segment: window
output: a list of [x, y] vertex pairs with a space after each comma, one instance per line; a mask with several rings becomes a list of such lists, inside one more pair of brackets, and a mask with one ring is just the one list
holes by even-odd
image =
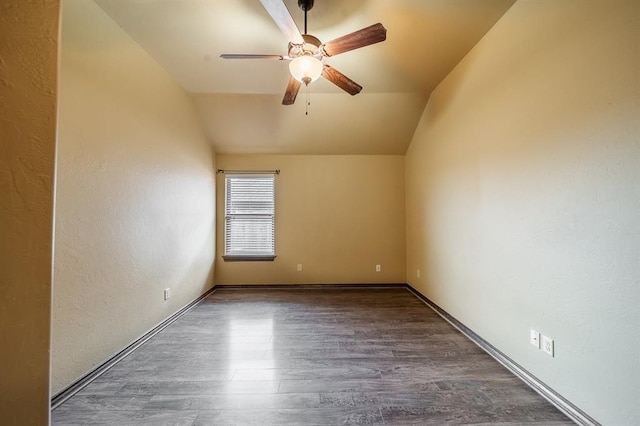
[[235, 175], [225, 175], [225, 252], [223, 258], [227, 260], [271, 260], [275, 259], [274, 236], [274, 175], [255, 174]]

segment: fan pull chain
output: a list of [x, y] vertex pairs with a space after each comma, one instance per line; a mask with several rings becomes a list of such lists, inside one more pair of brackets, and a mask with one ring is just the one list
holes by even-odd
[[308, 108], [310, 104], [310, 89], [308, 84], [306, 87], [306, 100], [305, 111], [305, 115], [309, 116], [308, 115]]

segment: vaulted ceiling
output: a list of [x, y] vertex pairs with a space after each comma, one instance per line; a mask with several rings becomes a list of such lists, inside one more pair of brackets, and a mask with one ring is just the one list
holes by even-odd
[[[364, 87], [360, 94], [352, 97], [322, 78], [308, 86], [310, 105], [306, 105], [307, 94], [303, 85], [293, 106], [283, 106], [281, 102], [289, 77], [288, 62], [275, 60], [224, 60], [218, 56], [223, 53], [249, 53], [286, 54], [288, 41], [258, 0], [95, 0], [98, 5], [162, 66], [193, 97], [211, 141], [217, 153], [332, 154], [404, 154], [408, 146], [432, 90], [513, 4], [514, 0], [316, 0], [313, 9], [308, 12], [308, 32], [325, 42], [380, 21], [387, 29], [387, 41], [325, 59], [327, 63]], [[304, 15], [297, 5], [297, 0], [283, 0], [300, 29], [304, 30]]]

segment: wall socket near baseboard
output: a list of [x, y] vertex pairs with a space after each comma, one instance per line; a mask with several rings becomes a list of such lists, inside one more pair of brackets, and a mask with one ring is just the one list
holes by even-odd
[[169, 299], [170, 297], [170, 288], [166, 288], [165, 290], [164, 288], [164, 299], [165, 301]]
[[533, 329], [530, 329], [530, 343], [535, 347], [542, 350], [550, 356], [554, 357], [554, 340], [547, 336], [543, 335], [539, 332]]
[[376, 272], [381, 272], [381, 265], [379, 264], [377, 264], [375, 268]]
[[554, 340], [547, 336], [542, 335], [542, 350], [549, 355], [553, 357], [554, 357]]
[[303, 264], [297, 264], [297, 270], [298, 272], [302, 272], [303, 270]]

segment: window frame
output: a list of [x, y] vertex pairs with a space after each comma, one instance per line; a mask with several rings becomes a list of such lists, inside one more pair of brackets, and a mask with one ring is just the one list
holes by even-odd
[[[227, 173], [225, 177], [224, 192], [225, 190], [224, 215], [224, 253], [221, 257], [226, 261], [272, 261], [276, 258], [275, 243], [275, 173]], [[232, 254], [228, 252], [229, 240], [232, 236], [227, 228], [234, 217], [251, 216], [261, 218], [270, 218], [271, 222], [271, 252], [256, 252], [244, 254], [236, 252]], [[246, 213], [230, 212], [230, 205], [229, 198], [233, 189], [229, 187], [231, 179], [251, 179], [254, 178], [269, 178], [271, 182], [272, 208], [271, 213]]]

